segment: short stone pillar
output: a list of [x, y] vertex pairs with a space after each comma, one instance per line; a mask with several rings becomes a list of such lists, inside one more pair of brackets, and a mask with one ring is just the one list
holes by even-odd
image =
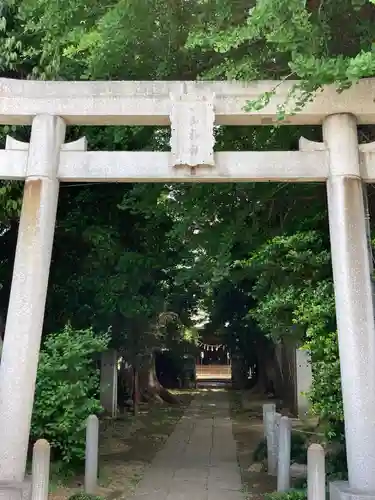
[[325, 463], [325, 452], [321, 445], [317, 444], [311, 444], [308, 449], [307, 458], [307, 464], [308, 500], [326, 500], [326, 486]]
[[50, 445], [46, 440], [42, 439], [36, 442], [33, 449], [32, 472], [32, 500], [48, 500], [49, 486], [50, 462]]
[[277, 481], [277, 491], [287, 491], [290, 487], [290, 476], [291, 454], [291, 421], [287, 416], [283, 416], [280, 420], [279, 428], [278, 449], [278, 458]]
[[102, 406], [107, 413], [113, 417], [116, 417], [117, 413], [117, 398], [118, 392], [117, 388], [118, 382], [118, 369], [117, 362], [118, 360], [117, 351], [112, 349], [102, 353], [101, 364], [100, 393], [100, 401]]
[[275, 448], [274, 453], [276, 457], [276, 464], [278, 459], [279, 439], [279, 431], [281, 418], [281, 414], [277, 412], [275, 414], [275, 419], [274, 423], [275, 429], [274, 428], [275, 436], [275, 442], [274, 444]]
[[263, 404], [263, 423], [264, 437], [267, 438], [267, 429], [266, 424], [267, 426], [266, 418], [266, 414], [267, 412], [271, 412], [275, 413], [276, 411], [276, 407], [275, 403], [265, 403], [267, 404]]
[[279, 419], [279, 415], [272, 411], [268, 411], [265, 415], [266, 420], [267, 440], [267, 471], [269, 475], [276, 476], [277, 474], [277, 440], [278, 440], [276, 431], [277, 427], [277, 420]]
[[97, 486], [98, 472], [99, 437], [99, 421], [96, 415], [90, 415], [87, 420], [86, 435], [85, 469], [85, 493], [91, 494], [95, 494]]
[[301, 349], [296, 349], [296, 384], [298, 417], [302, 418], [306, 416], [309, 410], [310, 406], [307, 394], [310, 391], [312, 383], [312, 371], [310, 355], [308, 351]]

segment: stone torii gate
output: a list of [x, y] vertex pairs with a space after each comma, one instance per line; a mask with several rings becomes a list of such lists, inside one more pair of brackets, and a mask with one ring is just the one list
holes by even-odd
[[[24, 144], [9, 138], [5, 150], [0, 151], [0, 179], [25, 179], [24, 194], [0, 372], [0, 498], [9, 498], [9, 481], [15, 486], [23, 484], [37, 368], [60, 182], [72, 181], [103, 182], [240, 182], [244, 181], [327, 182], [329, 218], [346, 430], [349, 483], [335, 483], [332, 490], [334, 498], [375, 498], [375, 329], [362, 191], [362, 182], [375, 182], [375, 145], [358, 146], [356, 124], [375, 124], [375, 80], [366, 80], [340, 94], [329, 86], [301, 111], [288, 118], [287, 124], [323, 125], [323, 144], [301, 140], [300, 151], [284, 152], [214, 152], [214, 125], [268, 125], [275, 121], [277, 106], [284, 103], [293, 82], [281, 84], [271, 102], [261, 111], [244, 112], [245, 103], [274, 88], [276, 82], [258, 82], [249, 84], [221, 82], [43, 82], [0, 79], [0, 124], [32, 124], [30, 144]], [[74, 125], [171, 125], [171, 152], [86, 152], [85, 140], [64, 144], [65, 126]]]

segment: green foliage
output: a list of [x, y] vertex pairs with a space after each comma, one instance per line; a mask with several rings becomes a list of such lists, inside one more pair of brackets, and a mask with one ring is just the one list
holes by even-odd
[[340, 367], [337, 338], [337, 332], [321, 334], [322, 335], [311, 336], [306, 345], [312, 354], [313, 366], [313, 382], [310, 394], [310, 398], [313, 404], [313, 411], [317, 415], [325, 426], [326, 435], [329, 441], [333, 441], [344, 442], [344, 419], [341, 389]]
[[22, 191], [22, 187], [20, 183], [16, 182], [4, 181], [0, 181], [0, 205], [2, 209], [0, 213], [0, 224], [6, 223], [10, 219], [18, 217], [20, 212], [21, 206], [22, 197], [21, 195]]
[[[344, 442], [344, 420], [341, 391], [340, 370], [335, 317], [335, 309], [327, 234], [322, 230], [295, 231], [290, 235], [276, 236], [265, 243], [247, 259], [240, 262], [240, 267], [248, 272], [253, 279], [252, 294], [256, 302], [249, 314], [255, 319], [262, 330], [276, 341], [288, 336], [303, 344], [310, 352], [313, 365], [313, 386], [309, 395], [312, 402], [312, 411], [319, 416], [321, 424], [325, 425], [326, 435], [329, 441]], [[308, 219], [305, 218], [305, 227], [309, 225]]]
[[[311, 318], [303, 315], [306, 301], [315, 297], [321, 281], [330, 275], [330, 256], [324, 245], [322, 235], [315, 231], [307, 231], [283, 236], [277, 236], [261, 247], [258, 252], [253, 254], [250, 260], [242, 261], [242, 265], [249, 268], [255, 279], [252, 293], [257, 302], [257, 306], [251, 313], [263, 330], [277, 339], [282, 334], [293, 334], [296, 330], [295, 325], [311, 327]], [[322, 299], [326, 300], [327, 294]], [[319, 294], [318, 299], [322, 298]]]
[[91, 494], [85, 493], [76, 493], [69, 497], [69, 500], [103, 500], [104, 497], [99, 496]]
[[[171, 223], [164, 202], [170, 189], [163, 185], [134, 185], [128, 184], [92, 186], [64, 184], [60, 193], [51, 276], [46, 310], [45, 333], [59, 330], [69, 320], [75, 329], [92, 325], [95, 331], [104, 331], [111, 325], [111, 342], [113, 346], [124, 350], [131, 362], [140, 351], [179, 341], [185, 327], [191, 327], [190, 313], [195, 307], [195, 290], [183, 284], [175, 284], [176, 266], [179, 262], [182, 245], [170, 231]], [[88, 5], [78, 0], [71, 0], [63, 6], [59, 1], [22, 0], [5, 2], [0, 11], [0, 40], [4, 49], [0, 57], [1, 76], [46, 79], [130, 79], [195, 78], [198, 73], [196, 59], [188, 54], [184, 46], [189, 28], [193, 20], [193, 2], [183, 0], [166, 3], [158, 0], [104, 2], [93, 0]], [[70, 127], [67, 132], [69, 141], [86, 134], [90, 150], [168, 150], [168, 135], [165, 130], [148, 127]], [[21, 188], [16, 190], [13, 183], [2, 183], [0, 187], [0, 209], [5, 225], [19, 214]], [[12, 264], [11, 251], [0, 257], [5, 270], [0, 279], [4, 288], [5, 306], [10, 282], [7, 270]], [[173, 333], [158, 324], [159, 315], [172, 310], [178, 317]], [[4, 135], [15, 130], [0, 129], [0, 141], [4, 143]]]
[[[200, 23], [189, 35], [188, 46], [219, 54], [214, 63], [204, 74], [209, 78], [221, 77], [251, 80], [258, 79], [296, 79], [298, 83], [290, 86], [284, 102], [280, 104], [279, 118], [283, 119], [286, 113], [292, 113], [301, 109], [316, 93], [325, 84], [333, 83], [341, 90], [348, 87], [358, 80], [375, 74], [375, 53], [373, 49], [374, 34], [373, 25], [374, 5], [366, 0], [346, 0], [340, 3], [330, 0], [323, 3], [316, 1], [301, 2], [297, 0], [266, 0], [254, 2], [250, 7], [245, 0], [233, 3], [229, 0], [210, 0], [203, 3], [201, 8]], [[274, 90], [266, 93], [248, 104], [250, 109], [262, 109], [278, 89], [279, 85], [275, 84]]]
[[306, 500], [307, 498], [307, 491], [304, 489], [290, 489], [290, 490], [283, 492], [279, 492], [265, 493], [264, 497], [265, 497], [266, 500]]
[[[373, 16], [375, 8], [370, 0], [319, 1], [279, 0], [254, 1], [251, 5], [245, 0], [167, 1], [155, 0], [118, 0], [114, 2], [91, 0], [88, 5], [79, 0], [69, 0], [69, 9], [56, 0], [22, 0], [18, 2], [7, 2], [0, 18], [0, 33], [3, 50], [0, 59], [0, 66], [7, 70], [40, 78], [127, 79], [194, 79], [198, 77], [250, 80], [259, 79], [298, 79], [297, 85], [291, 86], [285, 102], [280, 104], [280, 118], [301, 108], [324, 84], [333, 83], [342, 90], [362, 78], [374, 75], [375, 69]], [[275, 83], [275, 89], [249, 104], [254, 108], [263, 107], [279, 88]]]
[[99, 379], [93, 358], [96, 354], [105, 350], [109, 340], [107, 335], [95, 335], [91, 329], [81, 330], [74, 330], [68, 325], [60, 332], [49, 335], [45, 342], [40, 355], [38, 370], [31, 434], [33, 440], [44, 438], [48, 440], [51, 445], [54, 458], [61, 460], [66, 464], [73, 465], [79, 463], [84, 459], [85, 447], [85, 432], [86, 420], [89, 415], [99, 413], [101, 408], [98, 398], [98, 389]]

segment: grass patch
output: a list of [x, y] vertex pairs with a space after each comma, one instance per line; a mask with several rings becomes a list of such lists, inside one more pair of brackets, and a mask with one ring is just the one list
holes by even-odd
[[304, 489], [290, 489], [290, 490], [283, 492], [274, 492], [265, 494], [265, 500], [307, 500], [307, 491]]

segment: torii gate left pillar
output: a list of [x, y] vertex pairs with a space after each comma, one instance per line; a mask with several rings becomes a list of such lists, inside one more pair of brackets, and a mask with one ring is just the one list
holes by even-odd
[[10, 297], [0, 369], [0, 429], [6, 429], [0, 440], [0, 498], [18, 498], [16, 490], [8, 489], [4, 483], [17, 484], [21, 485], [24, 479], [37, 369], [44, 315], [59, 190], [57, 175], [60, 153], [65, 137], [65, 123], [60, 117], [45, 115], [35, 116], [33, 121], [28, 156], [24, 192]]
[[57, 178], [60, 150], [65, 138], [65, 123], [61, 118], [52, 116], [35, 116], [32, 126], [26, 176], [12, 282], [0, 369], [0, 428], [7, 429], [0, 442], [0, 477], [2, 481], [22, 482], [24, 478], [38, 362], [54, 233], [59, 187]]

